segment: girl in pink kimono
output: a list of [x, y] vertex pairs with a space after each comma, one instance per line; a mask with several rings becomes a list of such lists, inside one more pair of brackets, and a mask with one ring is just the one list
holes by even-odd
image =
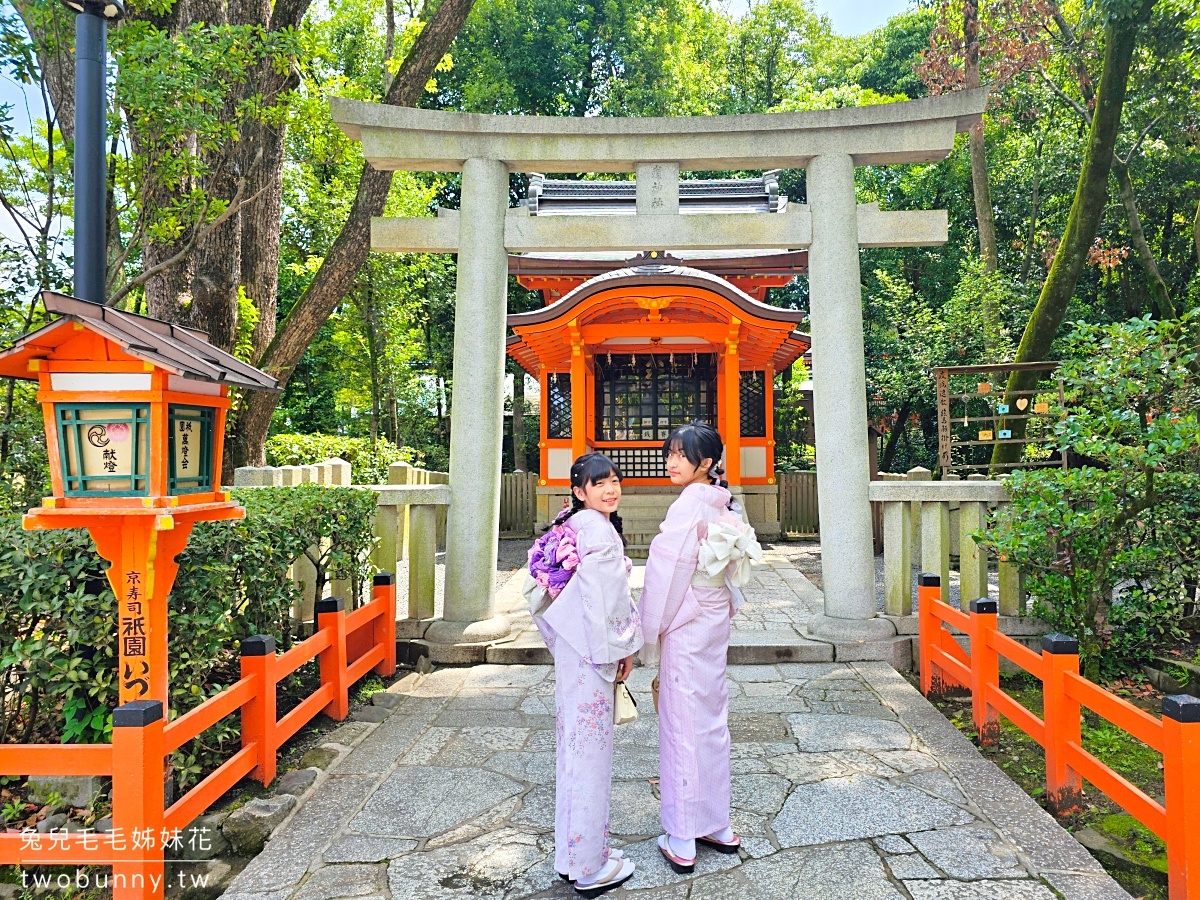
[[697, 423], [675, 429], [662, 447], [671, 482], [683, 487], [650, 547], [640, 608], [646, 648], [660, 643], [658, 711], [659, 715], [661, 809], [664, 834], [658, 840], [659, 849], [675, 871], [683, 875], [694, 870], [697, 841], [722, 853], [736, 853], [741, 843], [730, 824], [730, 745], [726, 665], [732, 618], [742, 601], [739, 585], [746, 582], [750, 560], [762, 553], [749, 526], [738, 513], [722, 476], [723, 442], [714, 428]]
[[[554, 599], [551, 590], [537, 590], [526, 583], [534, 620], [554, 658], [557, 750], [555, 841], [555, 868], [582, 896], [595, 897], [625, 882], [634, 873], [635, 864], [607, 845], [612, 772], [615, 682], [625, 681], [633, 666], [633, 655], [642, 645], [640, 619], [629, 589], [630, 566], [625, 556], [617, 508], [621, 495], [620, 472], [606, 456], [592, 452], [579, 458], [571, 468], [572, 504], [554, 523], [572, 530], [577, 560], [568, 560], [574, 571]], [[558, 541], [569, 545], [570, 534]]]

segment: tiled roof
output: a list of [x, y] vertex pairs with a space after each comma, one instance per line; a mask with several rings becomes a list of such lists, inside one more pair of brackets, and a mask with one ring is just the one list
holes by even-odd
[[278, 391], [276, 379], [208, 343], [205, 333], [156, 319], [124, 312], [114, 308], [51, 292], [44, 292], [43, 297], [47, 311], [59, 314], [61, 318], [19, 339], [12, 347], [0, 352], [0, 375], [30, 378], [26, 361], [44, 356], [71, 336], [65, 325], [70, 322], [79, 323], [119, 345], [125, 353], [184, 378], [257, 390]]
[[[632, 181], [581, 181], [548, 179], [541, 175], [531, 175], [525, 204], [533, 215], [575, 214], [634, 214], [636, 205], [636, 183]], [[757, 178], [679, 180], [680, 212], [684, 214], [692, 212], [780, 212], [787, 206], [788, 197], [779, 193], [778, 170], [772, 170]]]

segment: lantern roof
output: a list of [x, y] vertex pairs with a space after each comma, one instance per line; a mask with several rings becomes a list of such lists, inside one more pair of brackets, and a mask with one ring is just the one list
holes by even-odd
[[118, 345], [124, 354], [184, 378], [262, 391], [279, 391], [277, 380], [209, 343], [204, 332], [84, 300], [46, 291], [43, 298], [47, 311], [62, 317], [22, 337], [11, 347], [0, 351], [0, 376], [37, 378], [28, 365], [30, 360], [54, 357], [57, 350], [79, 334], [75, 325], [79, 325]]

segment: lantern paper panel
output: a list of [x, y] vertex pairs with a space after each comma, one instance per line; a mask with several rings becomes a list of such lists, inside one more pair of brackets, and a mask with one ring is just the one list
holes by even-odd
[[212, 490], [213, 478], [213, 451], [214, 410], [210, 407], [188, 406], [172, 404], [169, 408], [169, 466], [168, 489], [171, 494], [193, 493]]
[[143, 496], [149, 492], [149, 431], [150, 410], [147, 404], [84, 404], [55, 404], [63, 478], [64, 494], [69, 497], [107, 496], [116, 495]]

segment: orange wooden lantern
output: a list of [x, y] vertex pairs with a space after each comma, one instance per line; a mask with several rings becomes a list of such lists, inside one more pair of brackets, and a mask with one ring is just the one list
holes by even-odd
[[177, 560], [196, 521], [242, 518], [246, 512], [221, 490], [222, 443], [230, 386], [276, 391], [276, 380], [209, 344], [203, 333], [47, 291], [43, 297], [48, 311], [62, 316], [0, 353], [0, 375], [38, 380], [51, 471], [52, 495], [23, 518], [25, 529], [88, 528], [100, 554], [112, 564], [108, 571], [118, 607], [120, 702], [155, 699], [167, 704], [167, 599], [177, 571]]

